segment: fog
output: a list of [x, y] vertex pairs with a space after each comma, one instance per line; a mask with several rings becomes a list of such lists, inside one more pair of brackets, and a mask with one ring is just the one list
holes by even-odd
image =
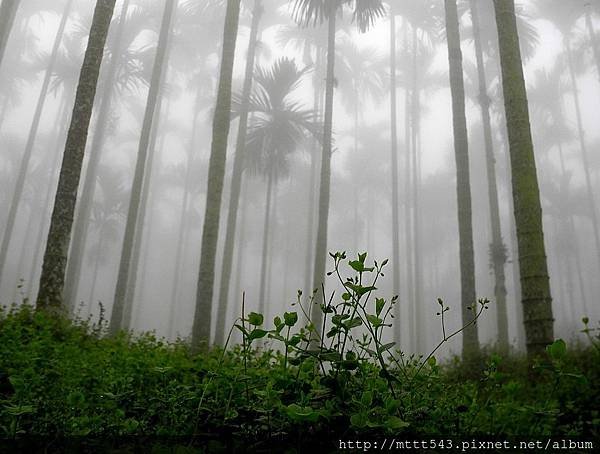
[[[461, 326], [461, 289], [455, 155], [443, 0], [391, 2], [396, 14], [397, 169], [392, 158], [390, 35], [389, 7], [365, 34], [358, 30], [349, 11], [338, 17], [327, 252], [345, 251], [349, 259], [368, 251], [367, 262], [390, 260], [376, 287], [378, 297], [400, 296], [392, 331], [403, 351], [425, 353], [441, 340], [438, 297], [451, 307], [446, 322], [451, 331]], [[288, 0], [263, 0], [264, 13], [260, 19], [247, 137], [226, 310], [225, 337], [242, 310], [264, 312], [267, 324], [295, 304], [300, 289], [304, 304], [314, 288], [321, 288], [313, 279], [319, 204], [319, 187], [326, 71], [327, 25], [299, 25]], [[127, 287], [132, 305], [129, 329], [155, 332], [170, 339], [190, 337], [195, 312], [206, 200], [212, 195], [207, 180], [221, 57], [225, 2], [214, 0], [178, 0], [170, 25], [149, 142]], [[600, 192], [600, 134], [597, 126], [600, 85], [597, 36], [600, 20], [599, 2], [534, 0], [518, 2], [518, 18], [540, 194], [556, 336], [568, 339], [580, 336], [581, 318], [600, 319], [600, 253], [597, 238]], [[35, 302], [63, 153], [94, 8], [93, 0], [21, 0], [0, 66], [0, 231], [8, 248], [0, 277], [0, 304]], [[117, 286], [128, 213], [165, 1], [130, 0], [121, 31], [123, 1], [117, 1], [102, 64], [79, 189], [76, 222], [87, 227], [79, 268], [70, 282], [72, 310], [78, 317], [109, 320]], [[486, 152], [470, 2], [458, 1], [469, 147], [476, 296], [492, 302], [477, 323], [481, 345], [493, 345], [498, 338]], [[501, 233], [506, 255], [505, 272], [509, 342], [517, 349], [525, 348], [506, 125], [492, 0], [478, 0], [489, 99]], [[217, 313], [224, 303], [220, 293], [232, 179], [254, 2], [243, 0], [234, 64], [232, 113], [216, 257], [211, 324], [218, 334]], [[291, 91], [279, 106], [264, 104], [265, 91], [257, 92], [257, 74], [267, 80], [279, 63], [300, 72], [296, 82], [278, 89]], [[99, 155], [88, 218], [82, 219], [81, 199], [91, 156]], [[29, 141], [31, 152], [12, 230], [6, 228]], [[344, 292], [333, 274], [325, 280], [325, 295]], [[445, 346], [444, 354], [461, 352], [457, 337]], [[37, 129], [34, 120], [41, 95], [44, 100]], [[267, 123], [268, 107], [274, 108], [275, 127]], [[292, 112], [310, 124], [293, 124]], [[105, 97], [110, 97], [105, 115], [100, 114]], [[394, 196], [393, 175], [397, 177], [398, 196]], [[279, 145], [267, 148], [265, 142], [279, 140]], [[326, 272], [332, 270], [333, 260], [328, 256]], [[397, 199], [398, 220], [391, 207]], [[232, 342], [241, 340], [234, 331]]]

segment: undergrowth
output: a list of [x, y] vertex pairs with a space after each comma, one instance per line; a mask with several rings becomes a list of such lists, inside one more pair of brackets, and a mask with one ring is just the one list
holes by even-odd
[[[29, 305], [0, 309], [0, 438], [19, 441], [31, 436], [54, 437], [81, 437], [116, 444], [125, 442], [119, 437], [176, 437], [176, 444], [194, 449], [209, 446], [211, 451], [243, 448], [249, 451], [272, 448], [303, 450], [312, 445], [333, 449], [336, 439], [394, 436], [417, 437], [574, 437], [597, 439], [600, 425], [600, 336], [584, 319], [584, 330], [590, 345], [569, 349], [561, 339], [548, 347], [546, 358], [532, 363], [516, 354], [505, 358], [491, 351], [465, 362], [437, 363], [434, 352], [424, 357], [403, 355], [383, 333], [391, 326], [396, 298], [388, 300], [373, 296], [386, 262], [367, 267], [365, 253], [348, 262], [351, 277], [342, 277], [345, 253], [332, 254], [333, 270], [344, 290], [337, 299], [333, 293], [319, 304], [327, 323], [320, 333], [310, 321], [310, 304], [317, 304], [313, 294], [304, 305], [299, 293], [297, 304], [268, 326], [261, 313], [242, 314], [233, 327], [242, 333], [243, 344], [224, 349], [216, 347], [196, 354], [182, 341], [170, 343], [150, 333], [135, 335], [124, 332], [109, 338], [102, 324], [62, 319], [37, 312]], [[460, 332], [448, 333], [443, 319], [448, 307], [440, 299], [441, 345]], [[474, 309], [473, 324], [489, 304], [482, 299]], [[266, 338], [275, 348], [265, 348]]]

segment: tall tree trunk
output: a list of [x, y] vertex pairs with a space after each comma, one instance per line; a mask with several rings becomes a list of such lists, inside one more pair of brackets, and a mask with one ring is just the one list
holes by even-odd
[[105, 241], [104, 228], [100, 228], [99, 235], [98, 254], [95, 260], [93, 274], [92, 283], [90, 287], [88, 302], [88, 313], [91, 313], [91, 309], [94, 303], [93, 299], [96, 289], [99, 271], [102, 251], [103, 251]]
[[[3, 277], [13, 232], [29, 166], [35, 143], [50, 84], [56, 65], [59, 50], [73, 0], [69, 0], [66, 6], [56, 34], [52, 50], [49, 64], [46, 70], [44, 78], [31, 125], [29, 131], [28, 138], [18, 172], [5, 227], [0, 248], [0, 288]], [[1, 6], [4, 6], [5, 0]]]
[[217, 102], [214, 115], [211, 150], [208, 173], [206, 206], [202, 236], [201, 256], [196, 294], [196, 305], [192, 333], [192, 348], [197, 349], [210, 342], [211, 334], [211, 320], [216, 254], [219, 232], [220, 210], [225, 172], [227, 147], [230, 124], [231, 99], [233, 68], [239, 21], [240, 0], [228, 0], [225, 21], [220, 74]]
[[266, 190], [265, 211], [263, 226], [262, 253], [261, 256], [260, 284], [259, 291], [259, 312], [264, 314], [266, 305], [265, 298], [266, 295], [267, 273], [268, 247], [271, 217], [271, 205], [273, 189], [274, 171], [275, 170], [271, 169], [269, 171]]
[[[399, 214], [398, 150], [397, 113], [397, 80], [396, 73], [397, 69], [396, 32], [396, 19], [394, 13], [390, 12], [390, 87], [391, 149], [391, 165], [392, 215], [391, 230], [392, 228], [392, 242], [393, 294], [398, 296], [400, 289], [400, 263]], [[400, 338], [400, 318], [397, 318], [395, 325], [395, 337], [398, 342]], [[397, 308], [401, 307], [397, 304]]]
[[140, 139], [127, 219], [122, 249], [114, 300], [111, 316], [110, 327], [110, 332], [113, 336], [123, 327], [127, 288], [131, 270], [131, 264], [136, 231], [139, 226], [138, 217], [140, 209], [144, 177], [146, 170], [149, 150], [152, 129], [160, 90], [162, 86], [164, 69], [167, 63], [166, 59], [169, 37], [172, 27], [172, 17], [177, 5], [177, 0], [167, 0], [165, 6], [149, 90]]
[[1, 67], [7, 44], [14, 22], [17, 10], [19, 6], [20, 0], [2, 0], [0, 7], [0, 67]]
[[420, 240], [421, 232], [420, 188], [421, 184], [420, 157], [420, 87], [418, 83], [418, 68], [419, 40], [416, 27], [413, 27], [412, 53], [413, 61], [411, 113], [411, 136], [412, 176], [411, 180], [412, 186], [412, 227], [413, 241], [412, 247], [414, 268], [413, 273], [414, 316], [416, 352], [423, 353], [425, 348], [425, 333], [423, 312], [422, 289], [421, 244]]
[[[126, 330], [132, 328], [132, 321], [138, 319], [141, 302], [134, 304], [137, 289], [140, 289], [139, 297], [143, 302], [143, 290], [145, 286], [145, 279], [147, 272], [147, 257], [149, 253], [148, 243], [152, 237], [152, 232], [154, 212], [152, 208], [152, 192], [149, 185], [153, 179], [154, 160], [157, 153], [162, 154], [166, 133], [161, 134], [159, 144], [157, 144], [164, 99], [163, 88], [159, 92], [152, 129], [141, 192], [139, 211], [137, 217], [127, 284], [123, 317], [122, 328]], [[165, 119], [169, 117], [170, 104], [168, 101], [165, 111]], [[167, 50], [165, 62], [169, 61], [169, 51]], [[150, 211], [149, 219], [146, 223], [146, 212]], [[138, 278], [141, 272], [141, 278], [138, 285]], [[142, 265], [140, 270], [140, 260]]]
[[51, 168], [51, 172], [49, 176], [45, 199], [43, 207], [43, 214], [38, 227], [38, 234], [36, 238], [34, 249], [34, 253], [29, 272], [29, 283], [27, 289], [27, 293], [29, 301], [35, 300], [35, 286], [39, 268], [41, 266], [40, 260], [43, 249], [44, 233], [47, 231], [46, 226], [51, 214], [51, 199], [54, 194], [53, 189], [55, 186], [55, 181], [58, 176], [58, 171], [60, 163], [61, 152], [64, 148], [64, 137], [69, 118], [68, 119], [69, 112], [68, 107], [72, 102], [72, 96], [67, 96], [68, 100], [63, 98], [62, 104], [59, 110], [60, 113], [58, 117], [62, 126], [58, 135], [55, 146], [53, 161]]
[[65, 149], [44, 257], [40, 282], [40, 289], [37, 301], [37, 308], [53, 311], [66, 311], [63, 302], [63, 291], [66, 265], [78, 189], [88, 132], [104, 48], [114, 9], [116, 0], [97, 0], [86, 50], [77, 89], [74, 107], [66, 142]]
[[491, 258], [495, 281], [494, 292], [496, 300], [496, 306], [498, 346], [502, 352], [506, 352], [509, 344], [508, 319], [506, 304], [505, 262], [507, 258], [502, 238], [498, 194], [496, 178], [495, 161], [490, 112], [490, 99], [487, 92], [487, 84], [481, 38], [479, 14], [476, 0], [470, 0], [470, 4], [478, 73], [479, 93], [479, 102], [481, 110], [486, 156], [486, 164], [491, 233], [492, 237], [490, 246]]
[[[452, 96], [453, 125], [457, 178], [457, 193], [460, 263], [461, 287], [461, 308], [462, 322], [464, 326], [472, 321], [476, 308], [475, 278], [472, 221], [472, 216], [467, 126], [466, 121], [464, 87], [462, 63], [462, 52], [460, 46], [460, 36], [456, 0], [445, 0], [446, 25], [449, 63], [450, 85]], [[471, 325], [463, 331], [463, 342], [462, 349], [463, 357], [470, 358], [479, 351], [478, 331], [476, 325]]]
[[[415, 336], [416, 338], [415, 319], [414, 284], [413, 251], [412, 216], [412, 192], [413, 186], [411, 182], [412, 177], [411, 132], [410, 120], [411, 116], [411, 101], [412, 97], [407, 83], [404, 95], [404, 133], [405, 137], [404, 184], [405, 226], [405, 245], [406, 267], [406, 280], [405, 285], [408, 304], [408, 339], [411, 345], [410, 346], [414, 351], [416, 347]], [[404, 22], [404, 46], [407, 51], [409, 46], [409, 37], [408, 33], [409, 29], [408, 22]]]
[[250, 96], [251, 92], [256, 54], [260, 20], [264, 11], [261, 0], [255, 0], [245, 70], [245, 75], [242, 92], [242, 98], [235, 154], [233, 160], [233, 166], [227, 220], [220, 284], [215, 334], [215, 343], [221, 346], [224, 342], [226, 314], [229, 301], [229, 292], [236, 233], [238, 212], [245, 157], [245, 152]]
[[494, 0], [502, 73], [502, 82], [509, 142], [515, 220], [517, 231], [520, 277], [527, 350], [529, 355], [543, 354], [545, 347], [554, 339], [553, 326], [552, 302], [544, 241], [541, 206], [535, 159], [531, 134], [527, 99], [515, 12], [514, 0]]
[[592, 188], [593, 184], [591, 179], [588, 153], [584, 130], [579, 97], [579, 91], [575, 73], [572, 53], [569, 39], [565, 35], [564, 40], [564, 45], [567, 56], [568, 65], [574, 103], [575, 107], [577, 128], [586, 186], [589, 215], [591, 216], [592, 225], [598, 268], [598, 272], [600, 272], [600, 230], [597, 212], [598, 207], [595, 200]]
[[247, 225], [248, 213], [250, 209], [249, 202], [245, 196], [248, 192], [249, 179], [244, 179], [242, 183], [242, 191], [240, 223], [240, 231], [236, 252], [236, 266], [234, 286], [234, 301], [237, 301], [237, 308], [232, 312], [239, 313], [240, 311], [243, 291], [242, 288], [242, 277], [244, 277], [244, 272], [246, 255], [244, 249], [246, 242], [246, 238], [248, 234], [247, 229]]
[[87, 239], [89, 224], [102, 152], [105, 141], [109, 117], [111, 110], [117, 71], [119, 67], [122, 50], [123, 33], [125, 29], [129, 0], [124, 0], [117, 29], [110, 62], [106, 76], [105, 88], [101, 101], [91, 144], [90, 155], [86, 170], [73, 228], [73, 237], [70, 248], [66, 274], [65, 289], [65, 303], [72, 308], [76, 303], [77, 293], [83, 266], [83, 261]]
[[[315, 231], [316, 197], [316, 189], [319, 170], [318, 154], [319, 144], [317, 139], [313, 137], [310, 158], [311, 165], [310, 169], [308, 193], [308, 205], [306, 239], [305, 243], [306, 247], [304, 270], [304, 289], [307, 296], [310, 296], [314, 290], [312, 283], [314, 259], [314, 249], [311, 248], [314, 240]], [[317, 49], [315, 69], [313, 82], [314, 86], [313, 103], [317, 121], [321, 119], [323, 103], [322, 88], [322, 79], [318, 70], [322, 67], [323, 55], [320, 49]]]
[[[319, 191], [318, 220], [315, 253], [315, 260], [313, 282], [313, 289], [320, 288], [324, 281], [326, 269], [328, 224], [330, 197], [333, 112], [334, 87], [335, 79], [334, 75], [335, 65], [336, 25], [336, 18], [335, 11], [331, 11], [328, 17], [328, 41], [326, 87], [324, 123], [323, 148], [322, 152]], [[321, 333], [323, 316], [320, 306], [323, 296], [320, 291], [317, 295], [311, 309], [311, 320], [317, 333]]]
[[[582, 260], [581, 256], [580, 247], [577, 238], [577, 231], [573, 213], [569, 212], [568, 215], [568, 235], [571, 239], [573, 243], [575, 264], [581, 298], [582, 306], [584, 310], [584, 314], [588, 314], [586, 294], [581, 265]], [[562, 176], [566, 175], [566, 168], [564, 160], [563, 144], [560, 140], [557, 146]]]
[[179, 220], [179, 230], [178, 230], [173, 281], [170, 300], [169, 325], [169, 337], [172, 337], [175, 331], [175, 321], [177, 313], [180, 282], [180, 277], [182, 270], [185, 243], [185, 234], [188, 218], [190, 191], [190, 187], [192, 180], [193, 161], [192, 157], [195, 149], [198, 124], [198, 118], [200, 111], [202, 98], [200, 88], [197, 94], [193, 113], [192, 130], [186, 157], [186, 169], [184, 181], [182, 202]]

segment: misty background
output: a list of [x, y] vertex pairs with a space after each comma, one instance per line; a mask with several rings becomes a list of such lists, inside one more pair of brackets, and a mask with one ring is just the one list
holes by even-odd
[[[390, 140], [390, 34], [388, 17], [379, 19], [368, 33], [359, 34], [346, 14], [338, 32], [331, 198], [328, 251], [369, 252], [369, 259], [392, 259], [392, 237], [394, 228], [400, 235], [400, 263], [390, 263], [385, 277], [378, 285], [378, 296], [393, 296], [392, 267], [400, 268], [400, 344], [405, 351], [428, 350], [440, 339], [437, 297], [450, 305], [449, 326], [460, 327], [460, 287], [455, 169], [447, 50], [443, 25], [443, 1], [411, 1], [397, 18], [399, 225], [392, 223]], [[572, 338], [582, 328], [581, 317], [599, 320], [600, 271], [587, 190], [592, 190], [597, 214], [600, 195], [600, 134], [597, 126], [600, 79], [590, 31], [597, 33], [600, 19], [597, 2], [534, 0], [518, 2], [529, 104], [544, 217], [544, 234], [551, 282], [556, 337]], [[180, 0], [175, 10], [146, 174], [145, 221], [139, 235], [140, 251], [130, 328], [155, 331], [163, 337], [187, 337], [192, 329], [206, 192], [207, 173], [225, 7], [218, 2]], [[0, 72], [0, 229], [6, 222], [19, 168], [30, 136], [32, 154], [0, 284], [0, 303], [35, 301], [48, 227], [69, 120], [95, 2], [86, 0], [21, 0]], [[248, 162], [244, 171], [229, 295], [227, 329], [240, 313], [243, 291], [247, 310], [258, 310], [269, 178], [272, 174], [266, 257], [265, 313], [267, 320], [289, 308], [300, 288], [308, 296], [316, 226], [317, 168], [322, 147], [308, 136], [286, 154], [265, 161]], [[97, 319], [102, 308], [111, 313], [144, 109], [165, 1], [130, 0], [111, 108], [107, 119], [81, 271], [76, 288], [76, 313]], [[492, 299], [491, 307], [478, 322], [480, 341], [491, 344], [497, 339], [485, 154], [469, 2], [459, 2], [468, 123], [477, 296]], [[301, 108], [314, 109], [315, 89], [324, 88], [325, 63], [316, 50], [325, 45], [326, 26], [302, 28], [293, 21], [290, 4], [284, 0], [265, 0], [255, 66], [267, 70], [283, 57], [294, 61], [299, 69], [307, 68], [290, 96]], [[502, 233], [507, 255], [506, 274], [510, 342], [521, 349], [524, 344], [519, 293], [514, 280], [515, 238], [498, 60], [486, 55], [486, 69], [491, 108]], [[243, 1], [234, 75], [234, 93], [241, 94], [254, 2]], [[407, 124], [416, 118], [416, 178], [406, 185]], [[493, 43], [495, 32], [491, 2], [481, 0], [482, 32]], [[237, 124], [236, 116], [231, 127], [223, 207], [227, 207]], [[31, 127], [47, 70], [51, 72], [38, 129], [31, 136]], [[111, 59], [104, 58], [94, 110], [95, 117], [108, 87], [105, 80]], [[418, 218], [414, 234], [407, 239], [407, 208]], [[408, 89], [418, 92], [418, 101], [408, 113], [404, 107]], [[51, 53], [65, 13], [67, 18], [56, 54]], [[99, 126], [92, 117], [87, 156]], [[105, 57], [109, 54], [118, 27], [111, 25]], [[217, 248], [217, 282], [224, 246]], [[112, 23], [119, 20], [123, 3], [118, 1]], [[341, 290], [332, 277], [325, 291]], [[448, 346], [454, 353], [460, 349], [458, 342]], [[227, 215], [220, 218], [224, 233]], [[587, 167], [582, 159], [582, 151], [588, 155]], [[419, 279], [409, 279], [413, 269]]]

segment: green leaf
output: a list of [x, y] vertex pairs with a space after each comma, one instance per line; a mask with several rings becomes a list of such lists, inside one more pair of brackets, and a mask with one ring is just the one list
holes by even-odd
[[17, 406], [19, 405], [15, 406], [11, 406], [5, 407], [5, 410], [9, 415], [14, 416], [19, 416], [27, 414], [30, 414], [35, 412], [35, 407], [29, 405]]
[[331, 338], [337, 335], [340, 331], [339, 327], [334, 326], [327, 332], [326, 336], [327, 338]]
[[352, 260], [354, 261], [349, 261], [349, 265], [356, 271], [360, 273], [364, 271], [364, 263], [356, 260]]
[[285, 325], [289, 327], [293, 327], [297, 322], [298, 320], [298, 316], [297, 312], [286, 312], [285, 311], [284, 316]]
[[338, 326], [342, 325], [343, 320], [344, 320], [350, 317], [350, 315], [348, 314], [336, 314], [331, 319], [334, 326]]
[[372, 391], [364, 391], [361, 397], [361, 405], [365, 407], [370, 407], [372, 403], [373, 399], [373, 395]]
[[299, 405], [294, 403], [287, 406], [286, 411], [287, 415], [293, 420], [298, 421], [304, 421], [315, 422], [319, 419], [319, 414], [313, 408], [309, 407], [303, 407]]
[[363, 412], [352, 415], [350, 419], [351, 425], [357, 428], [363, 428], [366, 426], [368, 419], [366, 415]]
[[367, 252], [365, 252], [361, 254], [358, 254], [359, 261], [363, 263], [365, 262], [367, 256]]
[[380, 354], [387, 351], [396, 345], [396, 342], [392, 342], [385, 344], [378, 347], [377, 350]]
[[294, 347], [299, 344], [302, 340], [302, 336], [296, 334], [289, 339], [288, 344], [289, 345]]
[[410, 424], [396, 416], [391, 416], [386, 419], [385, 423], [385, 427], [388, 429], [393, 430], [397, 430], [405, 428], [410, 426]]
[[248, 337], [248, 339], [251, 343], [251, 341], [265, 337], [268, 333], [268, 331], [260, 329], [259, 330], [258, 328], [251, 331]]
[[376, 315], [379, 316], [385, 305], [385, 300], [382, 298], [376, 298]]
[[262, 314], [251, 312], [248, 316], [248, 323], [255, 326], [259, 326], [263, 324], [264, 318]]
[[383, 321], [379, 318], [374, 315], [370, 314], [367, 314], [366, 318], [373, 327], [378, 327], [382, 325], [383, 323]]
[[248, 330], [243, 326], [239, 324], [235, 324], [235, 327], [242, 332], [244, 336], [247, 336], [248, 334]]
[[342, 294], [342, 299], [345, 301], [349, 301], [351, 298], [351, 294], [347, 292], [346, 292]]
[[557, 339], [551, 344], [546, 347], [546, 349], [550, 357], [554, 360], [560, 360], [565, 357], [567, 350], [566, 343], [561, 339]]
[[359, 326], [362, 325], [362, 320], [358, 317], [356, 317], [342, 324], [349, 330], [351, 329]]

